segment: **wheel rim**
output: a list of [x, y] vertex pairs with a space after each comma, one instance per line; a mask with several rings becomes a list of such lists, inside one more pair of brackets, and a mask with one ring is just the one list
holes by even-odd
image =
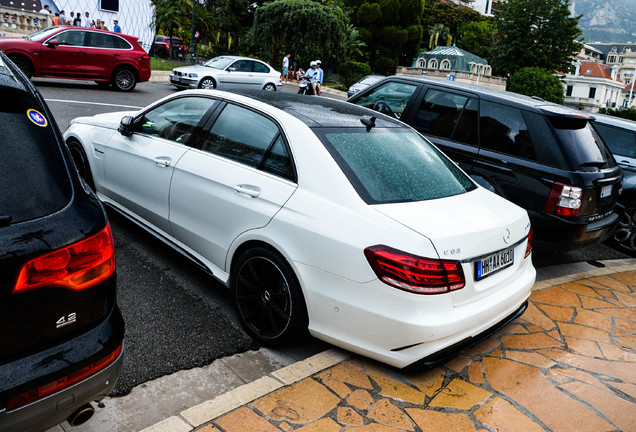
[[619, 220], [614, 235], [614, 240], [623, 248], [631, 252], [636, 252], [636, 209], [628, 209], [620, 213]]
[[215, 87], [214, 82], [210, 79], [203, 79], [201, 83], [200, 88], [205, 89], [214, 89]]
[[30, 78], [31, 75], [29, 66], [27, 65], [25, 61], [21, 60], [17, 59], [19, 60], [13, 60], [15, 64], [24, 74], [25, 75]]
[[116, 83], [117, 87], [123, 90], [128, 90], [134, 85], [135, 79], [133, 72], [127, 69], [125, 69], [118, 72], [116, 78]]
[[248, 259], [240, 268], [237, 275], [236, 296], [239, 315], [243, 322], [255, 333], [265, 339], [274, 339], [281, 336], [290, 325], [292, 310], [292, 298], [288, 282], [280, 268], [273, 262], [266, 258], [258, 256]]
[[275, 89], [273, 85], [271, 84], [267, 84], [264, 88], [265, 91], [275, 91]]
[[74, 146], [69, 149], [71, 154], [71, 155], [81, 178], [87, 181], [87, 162], [84, 156], [83, 152]]

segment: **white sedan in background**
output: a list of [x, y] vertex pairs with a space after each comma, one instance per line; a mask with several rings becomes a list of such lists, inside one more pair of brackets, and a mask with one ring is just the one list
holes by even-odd
[[175, 68], [170, 75], [170, 83], [180, 89], [198, 89], [247, 90], [257, 90], [275, 91], [282, 86], [281, 74], [268, 64], [259, 60], [245, 57], [225, 55], [213, 58], [200, 65], [186, 66]]
[[75, 119], [64, 136], [81, 175], [102, 200], [189, 257], [231, 289], [237, 314], [246, 331], [261, 344], [280, 343], [309, 332], [315, 337], [397, 367], [413, 365], [433, 366], [499, 329], [524, 311], [536, 274], [531, 262], [531, 229], [526, 211], [478, 186], [451, 161], [414, 130], [396, 120], [352, 104], [322, 98], [310, 100], [294, 94], [255, 92], [252, 97], [217, 91], [190, 90], [167, 97], [138, 112], [103, 114]]

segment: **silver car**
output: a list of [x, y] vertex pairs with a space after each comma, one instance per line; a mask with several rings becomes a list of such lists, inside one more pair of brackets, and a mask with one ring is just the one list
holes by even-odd
[[260, 89], [268, 91], [275, 91], [282, 86], [281, 74], [265, 62], [251, 58], [227, 55], [215, 57], [200, 65], [186, 66], [173, 69], [170, 78], [171, 84], [180, 89], [196, 88], [209, 89], [238, 90]]

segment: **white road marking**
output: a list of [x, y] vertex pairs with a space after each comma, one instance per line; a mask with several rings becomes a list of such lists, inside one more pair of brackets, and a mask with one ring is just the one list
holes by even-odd
[[91, 102], [71, 100], [51, 99], [45, 99], [47, 103], [50, 102], [73, 103], [106, 106], [119, 107], [123, 108], [140, 109], [144, 107], [121, 105], [107, 103]]

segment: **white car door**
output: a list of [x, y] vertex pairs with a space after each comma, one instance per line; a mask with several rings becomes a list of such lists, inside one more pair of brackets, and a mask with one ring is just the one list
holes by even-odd
[[242, 107], [228, 104], [220, 114], [208, 132], [204, 133], [199, 150], [188, 151], [178, 162], [173, 177], [170, 194], [170, 219], [173, 236], [219, 268], [224, 269], [227, 252], [233, 241], [243, 232], [265, 226], [296, 190], [294, 168], [286, 145], [277, 125], [267, 117]]
[[150, 110], [135, 120], [135, 132], [129, 138], [118, 133], [114, 134], [107, 146], [104, 161], [105, 185], [105, 195], [130, 212], [159, 229], [169, 233], [169, 189], [175, 165], [191, 148], [187, 144], [192, 133], [208, 112], [218, 101], [203, 97], [184, 97], [171, 100]]
[[[253, 72], [253, 66], [254, 62], [252, 60], [242, 59], [234, 62], [228, 67], [222, 77], [224, 84], [224, 89], [233, 90], [238, 90], [255, 89], [260, 88], [261, 74]], [[233, 70], [229, 71], [231, 67]]]

